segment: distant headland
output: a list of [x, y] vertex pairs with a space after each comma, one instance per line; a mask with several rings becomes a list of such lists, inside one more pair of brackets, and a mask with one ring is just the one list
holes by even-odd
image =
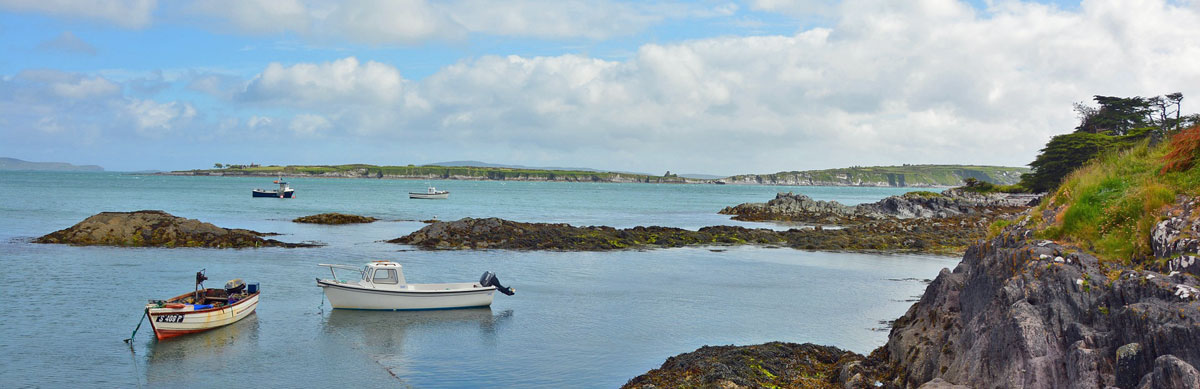
[[740, 175], [720, 178], [695, 178], [667, 172], [660, 176], [638, 173], [604, 171], [580, 168], [567, 169], [547, 168], [535, 168], [478, 163], [485, 166], [412, 165], [402, 166], [380, 166], [364, 164], [330, 165], [231, 165], [217, 164], [211, 169], [200, 169], [159, 173], [163, 175], [208, 176], [272, 176], [441, 180], [476, 180], [647, 183], [813, 186], [923, 187], [944, 187], [961, 186], [969, 178], [1001, 185], [1015, 184], [1030, 169], [1019, 167], [956, 165], [913, 165], [870, 167], [854, 167], [835, 169]]
[[12, 158], [0, 157], [0, 170], [15, 171], [104, 171], [104, 168], [96, 165], [74, 165], [69, 163], [59, 162], [33, 162]]

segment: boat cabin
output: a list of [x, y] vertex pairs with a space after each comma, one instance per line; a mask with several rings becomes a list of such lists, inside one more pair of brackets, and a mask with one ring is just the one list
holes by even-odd
[[397, 286], [399, 287], [407, 284], [403, 272], [402, 267], [399, 263], [388, 261], [376, 261], [366, 264], [362, 271], [362, 281], [365, 283], [370, 283], [374, 284], [378, 287]]

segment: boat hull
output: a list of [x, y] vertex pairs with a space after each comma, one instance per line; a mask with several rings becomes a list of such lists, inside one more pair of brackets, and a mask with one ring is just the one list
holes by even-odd
[[254, 313], [258, 302], [259, 293], [255, 293], [248, 297], [233, 304], [219, 307], [196, 310], [190, 305], [186, 305], [182, 308], [147, 308], [147, 313], [150, 319], [150, 323], [155, 333], [157, 339], [162, 340], [178, 336], [205, 331], [234, 323]]
[[252, 197], [258, 197], [281, 198], [292, 198], [294, 191], [290, 190], [284, 192], [284, 193], [281, 197], [278, 193], [278, 191], [274, 191], [254, 190], [252, 193]]
[[352, 284], [321, 280], [317, 280], [318, 286], [322, 287], [326, 297], [334, 309], [385, 310], [392, 311], [452, 309], [482, 307], [491, 306], [495, 292], [495, 287], [481, 287], [438, 291], [434, 290], [420, 291], [396, 291], [365, 288]]
[[409, 195], [410, 199], [448, 199], [449, 193], [437, 193], [433, 194], [423, 193], [414, 193], [410, 192]]

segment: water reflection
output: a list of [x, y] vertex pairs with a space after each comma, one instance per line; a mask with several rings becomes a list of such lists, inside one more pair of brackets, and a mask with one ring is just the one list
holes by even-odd
[[185, 382], [180, 380], [203, 378], [226, 367], [227, 361], [240, 359], [257, 347], [256, 343], [259, 336], [259, 321], [257, 313], [253, 313], [235, 323], [200, 333], [185, 335], [160, 341], [149, 335], [150, 340], [146, 344], [147, 355], [146, 375], [148, 384], [172, 382]]
[[[349, 310], [334, 309], [327, 317], [322, 329], [328, 336], [346, 341], [352, 347], [376, 362], [394, 377], [400, 378], [414, 373], [413, 366], [420, 363], [440, 364], [442, 358], [451, 359], [449, 349], [494, 349], [498, 333], [502, 331], [513, 315], [512, 309], [494, 313], [490, 307], [464, 309], [390, 312]], [[465, 347], [455, 347], [457, 342], [469, 342], [473, 344]]]
[[478, 332], [480, 340], [494, 343], [497, 329], [513, 316], [511, 309], [494, 314], [490, 307], [466, 309], [388, 312], [335, 309], [331, 311], [324, 324], [324, 331], [352, 339], [376, 349], [389, 349], [403, 347], [406, 334], [414, 331], [463, 332]]

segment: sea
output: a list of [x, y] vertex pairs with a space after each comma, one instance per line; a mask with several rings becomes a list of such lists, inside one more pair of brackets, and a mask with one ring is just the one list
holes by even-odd
[[[285, 177], [296, 191], [293, 199], [251, 198], [252, 188], [274, 189], [273, 178], [165, 176], [101, 172], [0, 172], [0, 387], [405, 387], [612, 388], [661, 365], [668, 357], [709, 345], [748, 345], [772, 341], [811, 342], [866, 353], [885, 343], [889, 322], [903, 314], [941, 269], [956, 266], [957, 257], [819, 252], [780, 247], [720, 246], [602, 252], [476, 251], [427, 251], [385, 242], [422, 228], [423, 220], [496, 217], [518, 221], [626, 227], [656, 225], [694, 229], [715, 224], [784, 229], [796, 226], [733, 221], [717, 212], [725, 206], [770, 200], [779, 192], [803, 193], [816, 199], [858, 204], [905, 192], [906, 188], [823, 187], [479, 181], [435, 181]], [[314, 279], [330, 276], [321, 262], [359, 266], [374, 259], [401, 262], [410, 283], [471, 282], [488, 270], [517, 291], [514, 296], [497, 295], [491, 308], [404, 312], [332, 310]], [[321, 247], [236, 249], [84, 247], [30, 243], [33, 238], [67, 227], [101, 211], [159, 210], [225, 227], [279, 233], [278, 241], [321, 243]], [[139, 324], [146, 300], [167, 298], [193, 290], [194, 273], [203, 270], [210, 279], [205, 285], [216, 288], [235, 277], [262, 285], [257, 312], [237, 324], [157, 342], [148, 323]], [[381, 218], [371, 224], [332, 226], [293, 223], [293, 218], [329, 211]], [[409, 200], [407, 192], [423, 192], [429, 185], [452, 192], [447, 200]]]

